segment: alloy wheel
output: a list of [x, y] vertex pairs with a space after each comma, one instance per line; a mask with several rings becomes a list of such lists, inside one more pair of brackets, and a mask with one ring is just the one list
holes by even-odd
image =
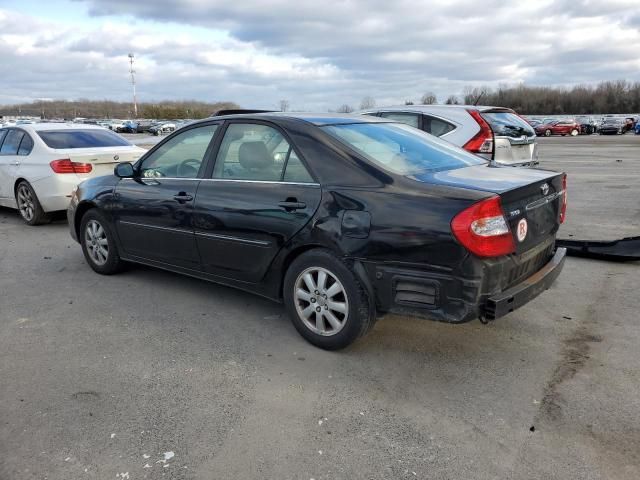
[[109, 248], [108, 241], [105, 230], [99, 222], [93, 219], [86, 223], [85, 234], [85, 245], [91, 259], [96, 265], [101, 266], [107, 262], [109, 255]]
[[35, 204], [32, 192], [25, 184], [21, 184], [18, 188], [17, 193], [18, 208], [22, 216], [27, 222], [31, 222], [35, 215]]
[[331, 336], [340, 332], [347, 322], [349, 309], [348, 300], [345, 288], [338, 278], [327, 269], [320, 267], [310, 267], [299, 274], [294, 285], [294, 296], [296, 311], [306, 327], [315, 333], [324, 336]]

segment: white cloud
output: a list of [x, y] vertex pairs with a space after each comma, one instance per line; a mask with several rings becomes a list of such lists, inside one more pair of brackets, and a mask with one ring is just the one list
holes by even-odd
[[79, 97], [128, 99], [127, 52], [136, 52], [140, 97], [144, 100], [167, 98], [194, 98], [206, 100], [232, 100], [248, 107], [275, 107], [279, 99], [288, 98], [294, 108], [322, 110], [345, 103], [357, 105], [362, 97], [370, 94], [381, 104], [419, 98], [424, 91], [435, 91], [441, 99], [452, 93], [459, 94], [465, 85], [515, 83], [564, 85], [620, 78], [640, 80], [640, 60], [637, 53], [640, 37], [636, 0], [612, 0], [608, 2], [582, 0], [522, 2], [476, 1], [363, 0], [314, 2], [286, 0], [229, 2], [225, 0], [76, 0], [95, 17], [86, 25], [65, 23], [0, 9], [0, 51], [4, 67], [13, 74], [0, 76], [0, 103], [18, 99], [44, 97], [75, 98]]

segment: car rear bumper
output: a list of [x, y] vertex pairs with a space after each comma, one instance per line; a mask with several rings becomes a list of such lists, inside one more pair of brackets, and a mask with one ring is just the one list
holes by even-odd
[[[364, 267], [367, 274], [367, 280], [376, 300], [376, 306], [379, 313], [395, 313], [451, 323], [463, 323], [479, 318], [491, 320], [501, 317], [522, 306], [550, 287], [563, 269], [567, 249], [559, 248], [552, 254], [554, 246], [553, 241], [541, 245], [527, 254], [514, 266], [512, 259], [505, 257], [488, 262], [480, 262], [478, 270], [457, 275], [450, 272], [390, 266], [386, 264], [377, 264], [365, 263]], [[534, 272], [519, 280], [520, 272], [526, 272], [527, 267], [535, 267]], [[508, 285], [504, 290], [498, 285]]]
[[513, 311], [537, 297], [538, 295], [549, 288], [559, 275], [563, 268], [566, 257], [566, 248], [558, 248], [550, 261], [541, 269], [517, 285], [506, 290], [494, 296], [488, 298], [481, 310], [481, 315], [488, 320], [492, 320], [503, 316]]

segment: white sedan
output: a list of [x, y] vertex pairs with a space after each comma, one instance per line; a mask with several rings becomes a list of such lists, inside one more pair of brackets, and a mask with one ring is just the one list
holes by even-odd
[[74, 187], [88, 178], [112, 173], [116, 164], [122, 162], [135, 162], [146, 150], [134, 146], [121, 136], [99, 126], [56, 123], [39, 123], [0, 128], [0, 206], [18, 209], [25, 222], [31, 226], [49, 222], [51, 212], [67, 209]]

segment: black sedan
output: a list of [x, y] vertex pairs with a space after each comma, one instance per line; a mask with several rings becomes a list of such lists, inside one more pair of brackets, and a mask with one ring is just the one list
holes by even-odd
[[566, 175], [545, 170], [490, 167], [484, 160], [435, 137], [405, 125], [365, 116], [262, 113], [216, 117], [190, 124], [167, 137], [134, 164], [119, 164], [114, 175], [87, 180], [74, 191], [68, 213], [71, 234], [81, 245], [87, 262], [99, 274], [114, 274], [127, 262], [146, 264], [244, 289], [284, 303], [297, 330], [310, 342], [325, 349], [343, 348], [370, 330], [378, 316], [390, 311], [454, 323], [477, 319], [489, 321], [513, 311], [548, 288], [563, 268], [565, 249], [555, 248], [555, 236], [566, 210]]

